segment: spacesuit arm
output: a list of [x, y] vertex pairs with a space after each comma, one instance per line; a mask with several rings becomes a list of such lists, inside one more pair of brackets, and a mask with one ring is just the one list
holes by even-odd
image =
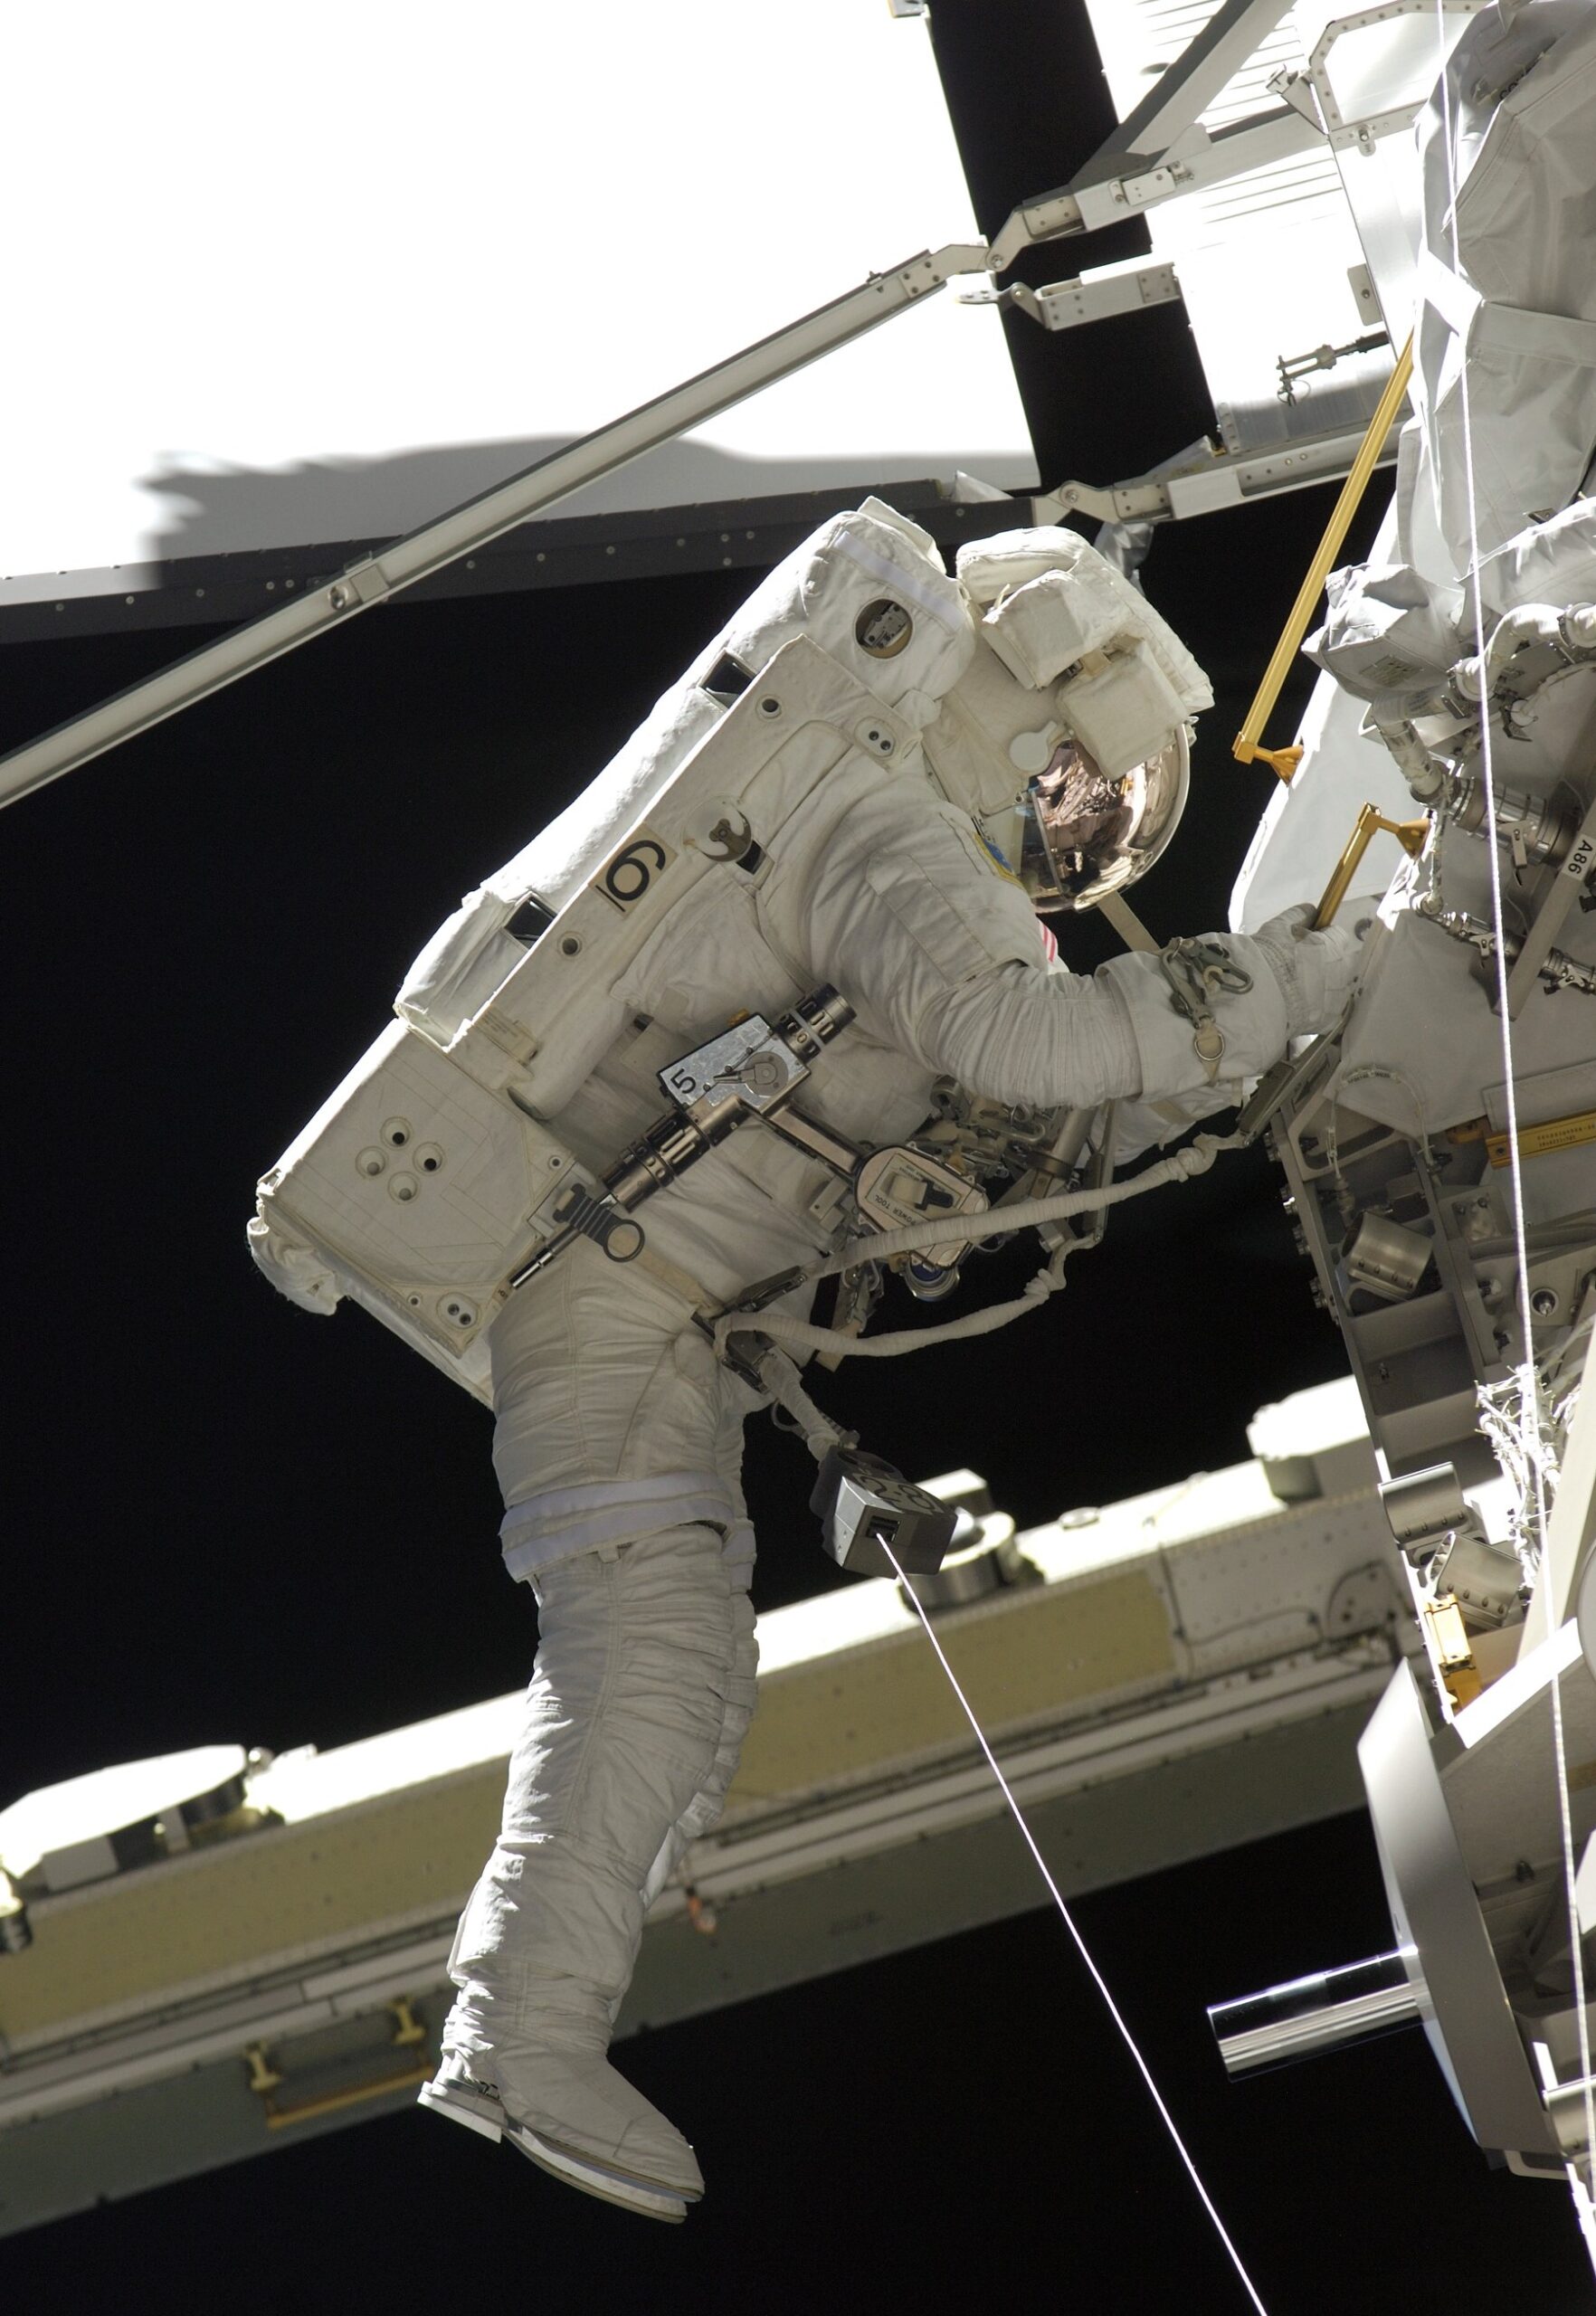
[[1325, 1026], [1339, 1011], [1351, 978], [1339, 970], [1342, 944], [1278, 922], [1253, 937], [1224, 935], [1222, 982], [1194, 993], [1198, 1011], [1206, 1002], [1223, 1043], [1217, 1056], [1183, 999], [1202, 963], [1175, 974], [1158, 954], [1127, 954], [1087, 977], [1047, 970], [1036, 923], [1023, 895], [982, 859], [978, 837], [936, 813], [860, 859], [841, 860], [818, 879], [812, 897], [811, 944], [818, 970], [848, 995], [872, 1032], [977, 1094], [1015, 1105], [1094, 1107], [1111, 1098], [1177, 1098], [1258, 1076], [1280, 1056], [1291, 1036]]

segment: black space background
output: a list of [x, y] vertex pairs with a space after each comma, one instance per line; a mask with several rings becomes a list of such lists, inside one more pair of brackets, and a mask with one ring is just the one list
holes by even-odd
[[[271, 1295], [242, 1245], [255, 1179], [376, 1030], [404, 966], [454, 900], [585, 783], [752, 582], [746, 574], [383, 609], [22, 803], [4, 824], [6, 1532], [0, 1799], [118, 1760], [215, 1740], [328, 1746], [520, 1685], [535, 1645], [530, 1600], [501, 1574], [485, 1418], [361, 1315], [318, 1324]], [[418, 2113], [376, 2121], [0, 2245], [0, 2295], [17, 2308], [412, 2309], [1241, 2309], [1245, 2301], [1054, 1916], [1040, 1913], [628, 2043], [622, 2064], [696, 2140], [711, 2191], [685, 2229], [647, 2228]], [[1366, 1824], [1354, 1817], [1079, 1902], [1078, 1914], [1275, 2316], [1377, 2309], [1572, 2311], [1591, 2301], [1565, 2198], [1486, 2169], [1416, 2035], [1232, 2089], [1208, 2045], [1204, 2002], [1380, 1949], [1390, 1931]], [[1337, 1337], [1311, 1304], [1262, 1159], [1129, 1210], [1043, 1322], [905, 1367], [846, 1370], [823, 1394], [911, 1475], [974, 1463], [1023, 1523], [1237, 1459], [1256, 1405], [1343, 1371]], [[1227, 749], [1328, 507], [1317, 492], [1161, 532], [1145, 580], [1216, 681], [1184, 831], [1137, 901], [1161, 934], [1215, 925], [1269, 780]], [[983, 231], [1077, 166], [1111, 120], [1081, 11], [1021, 0], [937, 0], [936, 44]], [[1211, 423], [1178, 308], [1058, 337], [1010, 323], [1045, 484], [1134, 473]], [[0, 744], [14, 745], [157, 665], [172, 647], [152, 637], [13, 649], [0, 658]], [[760, 1425], [750, 1460], [764, 1608], [822, 1588], [803, 1453]], [[1124, 242], [1039, 252], [1021, 269], [1035, 282], [1135, 251]], [[577, 304], [528, 313], [537, 358], [554, 361]], [[706, 309], [705, 359], [726, 350]]]

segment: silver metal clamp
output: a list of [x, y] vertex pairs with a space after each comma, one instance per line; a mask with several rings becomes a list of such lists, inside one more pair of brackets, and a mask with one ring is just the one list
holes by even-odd
[[1158, 954], [1172, 992], [1171, 1004], [1192, 1023], [1192, 1046], [1211, 1085], [1217, 1078], [1226, 1043], [1213, 1011], [1212, 999], [1222, 994], [1244, 994], [1253, 987], [1252, 978], [1221, 944], [1211, 939], [1189, 938], [1172, 941]]

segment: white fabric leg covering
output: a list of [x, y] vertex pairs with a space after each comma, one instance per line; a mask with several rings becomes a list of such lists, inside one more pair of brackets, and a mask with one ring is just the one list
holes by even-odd
[[500, 1838], [462, 1918], [450, 1970], [461, 1992], [449, 2020], [438, 2096], [465, 2077], [497, 2089], [512, 2138], [519, 2128], [540, 2142], [525, 2150], [567, 2178], [572, 2159], [597, 2166], [595, 2193], [628, 2184], [687, 2198], [701, 2192], [702, 2181], [687, 2141], [604, 2061], [613, 2017], [631, 1977], [647, 1905], [688, 1843], [717, 1819], [755, 1700], [752, 1608], [716, 1532], [688, 1526], [555, 1564], [537, 1579], [542, 1637], [521, 1737], [512, 1758]]
[[673, 1296], [576, 1247], [544, 1287], [514, 1297], [494, 1326], [495, 1455], [515, 1536], [515, 1571], [531, 1581], [540, 1605], [541, 1647], [509, 1774], [501, 1835], [462, 1919], [451, 1969], [460, 1990], [426, 2103], [489, 2137], [500, 2133], [556, 2176], [658, 2218], [680, 2218], [703, 2183], [687, 2140], [606, 2063], [611, 2027], [631, 1977], [645, 1912], [689, 1843], [717, 1818], [754, 1702], [756, 1657], [748, 1588], [753, 1555], [738, 1482], [743, 1419], [755, 1398], [723, 1369]]

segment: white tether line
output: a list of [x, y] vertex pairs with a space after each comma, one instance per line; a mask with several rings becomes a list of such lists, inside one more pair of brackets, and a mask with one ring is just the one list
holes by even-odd
[[902, 1593], [914, 1609], [1068, 1931], [1144, 2081], [1181, 2159], [1254, 2308], [1260, 2316], [1268, 2315], [1186, 2147], [1142, 2053], [1083, 1939], [921, 1603], [887, 1541], [881, 1546], [898, 1576]]
[[[1534, 1349], [1527, 1243], [1507, 982], [1508, 973], [1494, 781], [1490, 699], [1483, 686], [1480, 707], [1481, 763], [1505, 1088], [1505, 1106], [1524, 1359], [1521, 1373], [1520, 1421], [1525, 1461], [1533, 1474], [1543, 1585], [1551, 1578], [1545, 1557], [1548, 1531], [1547, 1501], [1540, 1448], [1540, 1391]], [[1565, 1893], [1572, 1958], [1588, 2160], [1596, 2160], [1596, 2092], [1593, 2088], [1585, 1979], [1575, 1886], [1576, 1869], [1560, 1676], [1554, 1674], [1550, 1683]], [[1483, 663], [1486, 651], [1467, 338], [1459, 346], [1458, 381], [1466, 497], [1469, 527], [1470, 584], [1477, 649]], [[1453, 273], [1462, 276], [1458, 216], [1458, 195], [1444, 0], [1436, 0], [1439, 83]], [[1596, 2238], [1590, 2196], [1573, 2163], [1565, 2165], [1586, 2249], [1596, 2270]]]

